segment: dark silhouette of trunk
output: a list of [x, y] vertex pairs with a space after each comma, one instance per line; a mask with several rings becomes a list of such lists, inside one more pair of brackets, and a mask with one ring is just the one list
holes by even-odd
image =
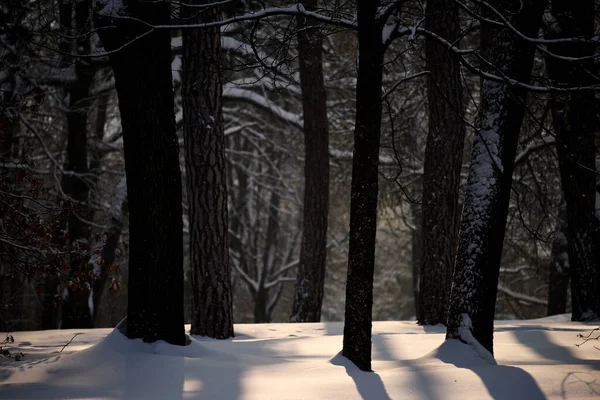
[[[329, 152], [327, 107], [322, 64], [322, 41], [318, 26], [310, 19], [298, 17], [298, 35], [299, 67], [302, 93], [304, 125], [305, 162], [304, 166], [305, 184], [303, 218], [303, 228], [292, 315], [290, 319], [293, 322], [320, 322], [321, 308], [323, 299], [326, 259], [329, 189]], [[317, 5], [317, 0], [306, 0], [302, 3], [307, 10], [314, 10]]]
[[414, 228], [411, 232], [411, 239], [412, 255], [411, 259], [412, 269], [412, 290], [414, 299], [415, 315], [420, 315], [420, 285], [422, 261], [423, 249], [423, 236], [421, 228], [422, 226], [422, 216], [421, 205], [415, 203], [411, 205], [411, 212], [413, 216]]
[[[191, 333], [221, 339], [233, 337], [233, 316], [229, 254], [225, 143], [222, 109], [221, 57], [221, 44], [220, 27], [204, 29], [189, 29], [183, 31], [183, 59], [182, 100], [184, 121], [185, 157], [190, 229], [190, 252], [192, 287], [192, 312]], [[183, 5], [181, 15], [192, 23], [212, 22], [219, 19], [221, 13], [217, 7], [210, 7], [199, 11]], [[212, 1], [194, 0], [186, 3], [195, 5], [206, 4]]]
[[[450, 292], [456, 247], [456, 238], [458, 233], [459, 209], [458, 199], [465, 131], [463, 119], [462, 90], [459, 60], [435, 39], [426, 38], [426, 68], [430, 73], [428, 79], [429, 128], [426, 147], [424, 165], [422, 207], [422, 264], [420, 273], [419, 310], [416, 318], [420, 324], [433, 325], [446, 322], [448, 301]], [[453, 44], [460, 39], [461, 31], [459, 23], [458, 6], [453, 1], [439, 0], [428, 0], [426, 10], [425, 27]]]
[[168, 25], [170, 21], [170, 3], [162, 1], [142, 1], [130, 0], [125, 2], [126, 8], [120, 12], [132, 18], [111, 18], [115, 10], [101, 10], [97, 19], [98, 32], [104, 48], [108, 51], [115, 78], [122, 124], [129, 210], [129, 260], [127, 334], [128, 338], [141, 338], [147, 342], [161, 340], [178, 345], [185, 345], [183, 298], [183, 261], [181, 176], [179, 167], [178, 142], [175, 127], [171, 66], [170, 35], [167, 29], [151, 29], [148, 25]]
[[[572, 317], [574, 321], [586, 320], [600, 317], [600, 262], [598, 244], [594, 237], [599, 228], [595, 213], [596, 180], [595, 165], [595, 139], [597, 132], [595, 101], [595, 93], [591, 91], [577, 91], [567, 94], [552, 93], [551, 108], [555, 133], [561, 183], [567, 209], [567, 227], [566, 232], [568, 247], [569, 269], [571, 277]], [[592, 85], [598, 82], [594, 74], [594, 61], [591, 57], [595, 51], [594, 45], [579, 43], [565, 43], [550, 45], [551, 51], [559, 55], [569, 57], [589, 57], [586, 61], [570, 62], [546, 55], [548, 76], [555, 84], [576, 87]], [[578, 37], [591, 38], [594, 34], [594, 0], [569, 1], [553, 0], [551, 10], [555, 32], [549, 32], [550, 38]]]
[[254, 301], [254, 312], [253, 310], [254, 318], [254, 323], [271, 323], [271, 317], [268, 311], [269, 293], [269, 289], [263, 288], [259, 288], [259, 290], [255, 293], [253, 297]]
[[[517, 145], [525, 109], [526, 91], [498, 82], [483, 80], [481, 87], [481, 98], [464, 203], [460, 225], [459, 242], [454, 271], [447, 328], [447, 338], [459, 339], [468, 343], [475, 339], [493, 355], [493, 332], [497, 287]], [[534, 45], [521, 39], [507, 28], [481, 21], [481, 54], [490, 64], [483, 63], [485, 70], [495, 74], [501, 73], [526, 84], [530, 79], [534, 53]], [[537, 35], [545, 5], [545, 0], [497, 0], [489, 3], [502, 13], [523, 34], [532, 37]], [[483, 14], [487, 17], [496, 19], [490, 11], [484, 7]]]
[[253, 295], [255, 303], [254, 308], [254, 323], [266, 323], [271, 322], [271, 314], [272, 308], [269, 307], [269, 301], [271, 297], [270, 289], [265, 286], [267, 282], [267, 277], [274, 261], [274, 256], [277, 249], [277, 240], [280, 232], [279, 227], [279, 215], [281, 198], [276, 191], [272, 191], [269, 201], [269, 205], [267, 210], [268, 218], [262, 260], [260, 260], [261, 264], [261, 270], [256, 279], [258, 282], [258, 289]]
[[[61, 327], [65, 329], [84, 328], [92, 328], [92, 317], [88, 303], [90, 292], [82, 283], [88, 279], [88, 265], [91, 228], [87, 222], [93, 218], [93, 212], [89, 206], [89, 178], [87, 141], [87, 134], [88, 114], [90, 91], [95, 71], [87, 59], [77, 59], [75, 63], [76, 81], [68, 84], [66, 91], [69, 101], [67, 113], [67, 154], [61, 186], [64, 193], [72, 205], [67, 219], [69, 238], [75, 249], [70, 259], [70, 280], [75, 282], [75, 286], [67, 287], [68, 295], [65, 300], [62, 308]], [[89, 19], [88, 2], [81, 1], [75, 4], [75, 34], [82, 38], [75, 43], [79, 54], [90, 54], [90, 42], [86, 32], [86, 25]], [[71, 7], [61, 14], [71, 14]], [[64, 18], [70, 19], [70, 15]]]
[[[61, 308], [58, 299], [63, 296], [60, 292], [61, 284], [58, 278], [54, 276], [47, 277], [43, 285], [42, 296], [42, 319], [41, 329], [47, 330], [59, 328], [60, 324]], [[59, 62], [61, 68], [67, 69], [74, 61], [69, 55], [74, 53], [74, 49], [72, 37], [75, 36], [73, 30], [73, 3], [68, 1], [59, 2], [59, 18], [60, 30], [62, 35], [58, 46], [61, 54]], [[69, 220], [68, 211], [68, 204], [62, 207], [62, 212], [55, 225], [55, 231], [53, 235], [53, 242], [58, 247], [62, 247], [65, 241], [64, 236], [61, 232], [68, 231], [68, 224]], [[70, 107], [67, 113], [67, 157], [65, 165], [63, 167], [65, 171], [69, 172], [71, 161], [69, 157], [74, 156], [73, 164], [80, 164], [76, 159], [80, 156], [69, 151], [70, 134], [74, 134], [75, 130], [69, 130], [69, 117], [71, 112]], [[61, 183], [61, 190], [66, 194], [69, 190], [75, 178], [64, 174]], [[67, 261], [70, 265], [73, 261], [77, 264], [76, 260], [70, 259]], [[65, 91], [65, 95], [69, 95], [69, 86]], [[75, 143], [78, 139], [74, 139], [72, 147], [76, 147]], [[68, 107], [73, 104], [70, 100], [70, 94]], [[73, 83], [68, 84], [72, 87]]]
[[551, 252], [550, 271], [548, 293], [548, 316], [566, 313], [567, 307], [567, 299], [569, 280], [569, 261], [566, 222], [566, 206], [561, 206], [559, 213], [559, 226], [554, 238]]
[[371, 0], [357, 0], [358, 29], [358, 46], [359, 52], [356, 103], [356, 115], [352, 169], [350, 227], [348, 270], [346, 294], [344, 333], [342, 354], [363, 371], [371, 371], [371, 336], [374, 266], [376, 234], [378, 187], [378, 171], [382, 108], [382, 68], [384, 53], [381, 23], [376, 21], [376, 15], [380, 2]]
[[117, 189], [116, 201], [113, 205], [110, 211], [111, 216], [108, 227], [106, 231], [106, 240], [102, 249], [101, 254], [102, 264], [98, 266], [100, 271], [98, 278], [93, 283], [93, 323], [96, 319], [101, 301], [110, 274], [114, 272], [114, 262], [116, 253], [120, 240], [125, 221], [128, 214], [128, 207], [126, 191], [126, 182], [124, 177]]

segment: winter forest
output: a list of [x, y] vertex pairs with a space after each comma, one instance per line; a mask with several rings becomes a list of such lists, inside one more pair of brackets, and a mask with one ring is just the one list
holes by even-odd
[[295, 399], [592, 398], [600, 396], [600, 55], [600, 1], [592, 0], [305, 0], [295, 3], [272, 0], [2, 0], [0, 14], [0, 398], [118, 398]]

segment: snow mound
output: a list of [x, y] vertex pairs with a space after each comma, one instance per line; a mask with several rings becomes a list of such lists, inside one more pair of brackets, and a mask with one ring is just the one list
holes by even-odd
[[[438, 360], [448, 364], [452, 364], [460, 368], [468, 368], [480, 366], [498, 365], [492, 357], [491, 359], [484, 354], [484, 358], [480, 354], [480, 350], [476, 347], [470, 344], [466, 344], [456, 339], [447, 339], [436, 349], [419, 360], [426, 362], [434, 360]], [[491, 356], [489, 352], [486, 349], [487, 355]]]

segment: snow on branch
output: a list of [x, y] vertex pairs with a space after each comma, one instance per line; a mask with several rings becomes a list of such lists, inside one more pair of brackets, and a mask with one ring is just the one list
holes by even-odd
[[520, 293], [514, 291], [499, 283], [497, 287], [498, 291], [504, 294], [509, 297], [522, 301], [530, 303], [542, 305], [546, 306], [549, 303], [545, 300], [541, 299], [535, 297]]

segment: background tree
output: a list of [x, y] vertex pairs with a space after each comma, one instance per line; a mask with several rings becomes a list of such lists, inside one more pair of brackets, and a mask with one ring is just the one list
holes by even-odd
[[[429, 73], [427, 84], [429, 132], [427, 138], [424, 163], [422, 207], [422, 266], [420, 270], [419, 308], [417, 312], [417, 319], [420, 324], [432, 324], [445, 323], [456, 248], [456, 236], [458, 232], [459, 212], [459, 189], [465, 131], [463, 119], [462, 87], [459, 61], [443, 44], [430, 36], [426, 41], [426, 68]], [[454, 44], [461, 38], [458, 9], [457, 4], [451, 1], [437, 0], [429, 0], [426, 6], [425, 28]]]
[[[567, 209], [566, 234], [568, 250], [569, 270], [571, 277], [572, 319], [577, 321], [597, 318], [600, 314], [600, 249], [598, 245], [598, 233], [600, 226], [596, 217], [596, 185], [597, 175], [595, 167], [596, 149], [596, 139], [598, 131], [595, 103], [595, 93], [588, 91], [578, 91], [565, 94], [554, 93], [551, 99], [551, 104], [562, 187]], [[597, 82], [593, 60], [595, 48], [593, 44], [583, 42], [551, 44], [548, 49], [557, 56], [547, 54], [546, 59], [549, 79], [556, 85], [576, 88], [592, 85]], [[551, 7], [552, 23], [547, 33], [548, 39], [573, 38], [591, 38], [594, 34], [594, 1], [585, 0], [577, 2], [571, 2], [560, 0], [552, 0]]]
[[[327, 227], [329, 200], [329, 139], [326, 97], [326, 92], [323, 77], [321, 33], [315, 21], [299, 16], [298, 21], [298, 37], [299, 69], [301, 82], [304, 123], [304, 144], [305, 150], [304, 173], [303, 229], [292, 314], [290, 322], [319, 322], [321, 317], [321, 308], [323, 299], [327, 249]], [[316, 10], [317, 0], [305, 0], [302, 5], [308, 10]]]

